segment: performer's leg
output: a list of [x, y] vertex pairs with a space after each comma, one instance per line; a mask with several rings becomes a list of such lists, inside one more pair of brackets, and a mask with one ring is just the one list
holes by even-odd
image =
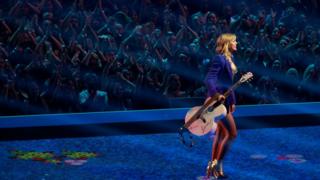
[[233, 140], [237, 137], [237, 129], [234, 118], [232, 113], [228, 113], [226, 117], [227, 123], [228, 121], [229, 128], [228, 128], [230, 135], [230, 139]]
[[218, 135], [215, 140], [217, 141], [217, 147], [216, 147], [213, 160], [210, 162], [209, 163], [207, 169], [207, 177], [211, 176], [212, 175], [216, 178], [222, 177], [217, 169], [217, 166], [222, 159], [221, 158], [222, 153], [224, 150], [225, 145], [229, 138], [229, 134], [228, 130], [222, 121], [221, 121], [219, 122], [218, 123], [218, 127], [219, 131]]
[[218, 123], [220, 127], [219, 127], [221, 135], [220, 134], [221, 138], [221, 139], [218, 144], [217, 154], [216, 158], [219, 162], [221, 160], [222, 154], [224, 150], [225, 144], [226, 144], [228, 140], [230, 135], [229, 134], [228, 130], [222, 121], [221, 121], [219, 122]]
[[217, 167], [219, 152], [221, 155], [221, 149], [219, 148], [223, 147], [220, 145], [225, 141], [223, 140], [228, 138], [224, 136], [226, 136], [227, 131], [222, 122], [218, 122], [217, 124], [217, 128], [215, 134], [214, 140], [212, 148], [212, 154], [211, 161], [209, 161], [207, 168], [207, 175], [208, 179], [212, 174], [216, 179], [218, 176], [218, 172], [216, 168]]
[[229, 150], [232, 143], [237, 136], [237, 130], [233, 115], [230, 113], [228, 113], [226, 119], [226, 124], [229, 135], [229, 137], [226, 143], [220, 158], [221, 158], [217, 166], [218, 166], [218, 170], [220, 174], [220, 176], [224, 176], [223, 169], [223, 160], [225, 156], [225, 155], [228, 151]]
[[233, 115], [230, 113], [228, 113], [226, 117], [226, 122], [225, 127], [226, 125], [229, 134], [229, 138], [225, 146], [224, 151], [223, 151], [221, 156], [223, 157], [220, 159], [223, 159], [227, 151], [229, 150], [230, 146], [235, 138], [237, 137], [237, 130]]
[[217, 154], [218, 144], [220, 140], [221, 135], [220, 132], [219, 124], [217, 124], [217, 127], [215, 133], [213, 142], [212, 147], [212, 151], [211, 160], [217, 159], [216, 158]]
[[212, 150], [211, 159], [208, 163], [207, 170], [206, 169], [207, 178], [210, 178], [211, 175], [216, 176], [217, 172], [215, 170], [216, 163], [216, 159], [217, 149], [220, 137], [220, 130], [219, 125], [218, 123], [216, 129], [215, 134], [213, 139]]

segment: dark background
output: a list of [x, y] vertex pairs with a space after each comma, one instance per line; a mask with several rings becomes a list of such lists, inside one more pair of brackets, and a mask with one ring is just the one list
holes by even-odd
[[320, 50], [319, 8], [320, 2], [316, 0], [302, 1], [295, 0], [277, 1], [238, 1], [206, 0], [196, 1], [172, 0], [154, 1], [148, 0], [122, 1], [91, 1], [23, 0], [21, 1], [1, 1], [0, 7], [0, 115], [9, 115], [88, 112], [190, 107], [202, 104], [206, 93], [203, 81], [209, 61], [215, 54], [214, 50], [216, 37], [222, 33], [236, 33], [238, 43], [238, 51], [233, 58], [239, 70], [234, 80], [239, 79], [243, 73], [250, 71], [254, 73], [254, 79], [237, 89], [237, 104], [265, 104], [319, 101], [320, 62], [319, 58]]

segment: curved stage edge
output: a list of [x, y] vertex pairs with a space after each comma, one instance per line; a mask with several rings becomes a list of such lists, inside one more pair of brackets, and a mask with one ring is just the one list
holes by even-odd
[[[153, 133], [176, 132], [181, 125], [183, 125], [184, 117], [189, 108], [179, 108], [175, 109], [140, 110], [132, 111], [95, 112], [87, 113], [55, 114], [15, 116], [0, 116], [0, 128], [2, 132], [0, 138], [1, 140], [12, 139], [45, 138], [73, 136], [117, 135], [122, 134], [140, 134]], [[314, 125], [320, 125], [320, 102], [313, 102], [309, 103], [290, 103], [259, 105], [239, 105], [234, 115], [239, 129], [257, 128], [280, 127], [305, 126]]]

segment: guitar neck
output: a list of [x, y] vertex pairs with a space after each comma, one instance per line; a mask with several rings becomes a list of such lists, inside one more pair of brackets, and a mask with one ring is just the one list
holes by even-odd
[[240, 81], [237, 81], [234, 85], [229, 88], [223, 95], [226, 97], [229, 96], [232, 91], [238, 87], [241, 83]]

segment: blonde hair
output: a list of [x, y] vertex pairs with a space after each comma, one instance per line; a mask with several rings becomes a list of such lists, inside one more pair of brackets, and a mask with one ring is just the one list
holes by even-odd
[[233, 75], [236, 74], [237, 70], [237, 66], [234, 63], [232, 59], [232, 52], [230, 50], [230, 45], [232, 41], [236, 40], [236, 35], [234, 34], [228, 33], [224, 33], [226, 34], [222, 34], [217, 38], [216, 45], [216, 53], [224, 55], [228, 61], [230, 63], [233, 74]]

